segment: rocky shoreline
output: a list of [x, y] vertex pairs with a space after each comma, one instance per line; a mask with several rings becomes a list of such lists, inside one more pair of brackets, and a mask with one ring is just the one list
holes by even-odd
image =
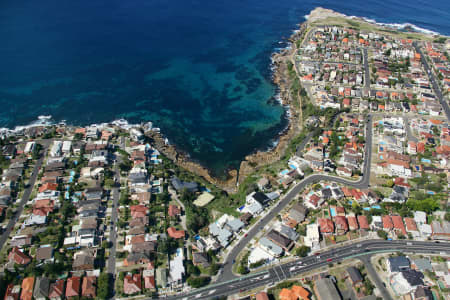
[[[229, 193], [235, 193], [238, 189], [238, 184], [243, 182], [247, 177], [257, 169], [265, 165], [273, 163], [280, 159], [284, 154], [290, 141], [295, 135], [299, 134], [302, 128], [302, 120], [300, 120], [300, 109], [296, 109], [292, 102], [289, 91], [291, 83], [289, 79], [287, 64], [288, 61], [295, 51], [295, 47], [287, 47], [287, 48], [272, 55], [273, 71], [273, 81], [277, 86], [279, 90], [279, 94], [282, 106], [289, 107], [288, 119], [289, 118], [287, 127], [278, 135], [278, 142], [276, 146], [266, 151], [259, 150], [246, 156], [240, 164], [239, 170], [234, 169], [229, 171], [225, 180], [213, 176], [209, 170], [193, 160], [185, 153], [176, 148], [174, 145], [167, 144], [164, 137], [159, 132], [151, 132], [145, 133], [154, 140], [156, 148], [179, 166], [205, 178], [209, 182]], [[307, 28], [306, 22], [300, 25], [300, 30], [296, 30], [293, 35], [289, 38], [290, 43], [297, 40]]]

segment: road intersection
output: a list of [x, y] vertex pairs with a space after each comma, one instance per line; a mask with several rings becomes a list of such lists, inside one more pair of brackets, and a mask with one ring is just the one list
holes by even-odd
[[407, 252], [430, 254], [445, 254], [450, 253], [450, 243], [443, 243], [399, 240], [397, 241], [375, 240], [368, 240], [336, 248], [323, 252], [318, 255], [313, 255], [275, 266], [261, 272], [255, 273], [210, 285], [204, 288], [197, 289], [190, 292], [170, 297], [167, 299], [213, 299], [253, 289], [260, 286], [268, 285], [272, 285], [276, 283], [327, 265], [349, 259], [368, 256], [379, 253], [402, 252]]

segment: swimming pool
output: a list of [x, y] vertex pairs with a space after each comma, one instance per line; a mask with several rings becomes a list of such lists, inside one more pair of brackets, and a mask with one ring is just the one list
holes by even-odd
[[330, 213], [332, 217], [335, 217], [336, 216], [336, 212], [335, 208], [331, 207], [333, 208], [330, 208]]
[[286, 170], [282, 170], [280, 173], [281, 175], [285, 175], [289, 173], [289, 170], [285, 169]]

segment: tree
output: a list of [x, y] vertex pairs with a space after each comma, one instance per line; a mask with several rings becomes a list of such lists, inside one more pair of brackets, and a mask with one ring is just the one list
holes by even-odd
[[106, 249], [111, 247], [111, 243], [109, 241], [105, 240], [102, 242], [102, 248], [105, 248]]
[[298, 256], [302, 257], [306, 257], [310, 251], [310, 247], [303, 245], [301, 246], [296, 248], [295, 250], [295, 254]]
[[216, 275], [220, 268], [220, 264], [214, 263], [212, 263], [209, 269], [209, 270], [208, 274], [212, 276]]
[[445, 220], [449, 222], [450, 222], [450, 212], [447, 212], [445, 215]]
[[386, 232], [382, 230], [378, 230], [377, 233], [377, 234], [379, 237], [384, 239], [387, 240], [388, 236]]
[[201, 272], [200, 272], [199, 268], [191, 263], [189, 265], [188, 263], [187, 270], [188, 274], [197, 276], [200, 275]]
[[97, 288], [97, 297], [100, 299], [106, 299], [110, 298], [110, 281], [111, 279], [109, 274], [105, 272], [103, 273], [101, 273], [98, 279]]
[[192, 277], [192, 276], [187, 279], [187, 282], [190, 286], [194, 288], [198, 288], [202, 287], [206, 285], [210, 282], [211, 278], [209, 277], [204, 276], [200, 277]]

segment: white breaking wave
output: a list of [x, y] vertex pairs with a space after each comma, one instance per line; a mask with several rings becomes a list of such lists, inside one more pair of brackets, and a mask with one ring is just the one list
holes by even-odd
[[376, 20], [365, 17], [350, 16], [349, 18], [354, 19], [362, 19], [367, 22], [373, 24], [398, 30], [404, 30], [410, 27], [413, 31], [430, 35], [440, 35], [440, 33], [427, 29], [419, 27], [419, 26], [409, 23], [401, 23], [403, 24], [397, 23], [385, 23], [377, 22]]

